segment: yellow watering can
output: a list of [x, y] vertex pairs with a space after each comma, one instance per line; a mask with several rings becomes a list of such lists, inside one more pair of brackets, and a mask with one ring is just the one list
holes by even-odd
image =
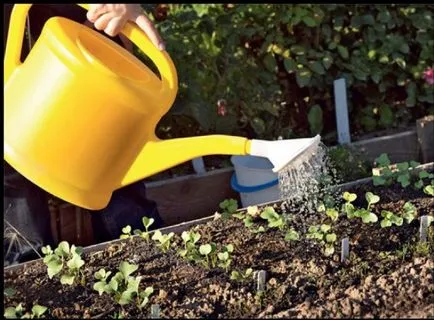
[[[160, 140], [154, 133], [160, 118], [172, 107], [178, 88], [176, 69], [167, 52], [158, 50], [135, 24], [127, 23], [122, 32], [142, 50], [156, 65], [160, 74], [160, 78], [127, 50], [88, 27], [62, 17], [52, 17], [45, 24], [41, 34], [24, 62], [20, 61], [26, 18], [31, 4], [19, 4], [14, 6], [11, 17], [4, 62], [4, 159], [25, 177], [48, 192], [72, 204], [92, 210], [102, 209], [107, 206], [113, 191], [117, 189], [197, 157], [215, 154], [260, 156], [269, 158], [277, 172], [307, 150], [318, 145], [321, 137], [273, 141], [251, 140], [241, 137], [218, 135]], [[87, 9], [89, 5], [79, 4]]]

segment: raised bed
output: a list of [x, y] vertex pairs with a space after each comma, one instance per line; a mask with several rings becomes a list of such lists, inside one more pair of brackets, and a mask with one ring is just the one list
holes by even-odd
[[[309, 318], [388, 317], [394, 318], [433, 317], [434, 288], [433, 275], [434, 230], [432, 225], [425, 231], [426, 241], [420, 241], [420, 216], [434, 216], [434, 198], [418, 190], [393, 185], [389, 187], [373, 187], [369, 178], [339, 186], [339, 192], [346, 190], [358, 194], [353, 204], [357, 207], [366, 207], [365, 194], [370, 191], [378, 195], [381, 200], [372, 206], [372, 212], [381, 218], [381, 210], [388, 210], [400, 215], [405, 202], [409, 201], [415, 208], [413, 220], [400, 226], [381, 228], [380, 223], [366, 224], [359, 218], [349, 220], [343, 212], [334, 223], [324, 213], [289, 212], [287, 226], [299, 232], [299, 240], [288, 241], [284, 239], [286, 232], [275, 228], [268, 229], [263, 233], [252, 233], [260, 226], [266, 227], [266, 221], [259, 219], [250, 230], [239, 218], [217, 219], [213, 216], [162, 229], [162, 233], [176, 232], [172, 245], [168, 252], [164, 252], [153, 243], [138, 237], [91, 246], [84, 250], [84, 283], [73, 286], [61, 286], [58, 277], [48, 280], [46, 267], [41, 260], [4, 268], [5, 288], [12, 287], [18, 291], [11, 297], [4, 297], [6, 307], [20, 303], [28, 310], [36, 303], [48, 307], [50, 317], [67, 318], [107, 318], [121, 314], [126, 317], [143, 318], [149, 317], [151, 305], [158, 304], [161, 318], [284, 318], [305, 317]], [[141, 276], [140, 288], [152, 286], [155, 291], [142, 311], [133, 303], [120, 307], [106, 292], [101, 296], [92, 288], [95, 282], [94, 273], [102, 267], [115, 273], [122, 260], [138, 266], [133, 276]], [[225, 245], [233, 244], [232, 262], [227, 273], [222, 267], [208, 268], [182, 259], [176, 250], [183, 248], [180, 232], [188, 229], [201, 233], [199, 244], [215, 242], [219, 251]], [[330, 224], [336, 236], [333, 254], [326, 257], [323, 244], [306, 237], [309, 226], [322, 223]], [[250, 276], [243, 281], [231, 279], [231, 270], [244, 271], [249, 268], [257, 271], [255, 278]], [[349, 255], [341, 262], [341, 241], [348, 238]], [[283, 214], [281, 202], [260, 205], [272, 207], [279, 214]], [[419, 166], [419, 170], [433, 171], [434, 163]], [[262, 270], [266, 272], [265, 283], [257, 283]]]
[[[166, 225], [172, 225], [205, 217], [211, 212], [219, 209], [218, 204], [225, 199], [231, 198], [239, 200], [239, 194], [230, 187], [230, 180], [233, 173], [233, 168], [223, 168], [203, 173], [193, 174], [146, 183], [148, 198], [157, 202], [159, 211]], [[359, 151], [367, 160], [372, 161], [383, 152], [387, 153], [393, 162], [397, 162], [413, 160], [420, 160], [420, 146], [416, 129], [411, 129], [403, 132], [377, 137], [371, 137], [351, 143], [350, 146]], [[76, 243], [80, 245], [90, 245], [94, 243], [92, 231], [83, 221], [89, 221], [91, 212], [66, 204], [52, 215], [52, 227], [54, 238]]]

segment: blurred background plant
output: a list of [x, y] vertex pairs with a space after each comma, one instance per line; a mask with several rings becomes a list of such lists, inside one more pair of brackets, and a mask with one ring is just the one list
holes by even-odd
[[158, 125], [158, 136], [167, 138], [216, 133], [241, 135], [251, 138], [274, 139], [280, 136], [287, 138], [307, 136], [320, 133], [326, 143], [336, 144], [336, 133], [333, 91], [333, 80], [343, 77], [347, 81], [351, 131], [353, 136], [384, 129], [404, 128], [422, 116], [434, 113], [433, 61], [434, 53], [434, 38], [433, 5], [419, 5], [269, 4], [145, 4], [144, 8], [149, 12], [164, 40], [177, 69], [179, 80], [179, 92], [174, 106]]

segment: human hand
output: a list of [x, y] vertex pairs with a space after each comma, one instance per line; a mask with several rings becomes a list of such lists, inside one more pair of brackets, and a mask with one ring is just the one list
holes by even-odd
[[122, 29], [128, 20], [137, 24], [139, 28], [145, 32], [155, 46], [162, 51], [165, 50], [165, 46], [158, 32], [153, 25], [149, 18], [145, 15], [143, 10], [139, 4], [89, 4], [89, 9], [87, 13], [87, 19], [92, 22], [97, 30], [104, 30], [105, 33], [113, 37], [117, 35]]

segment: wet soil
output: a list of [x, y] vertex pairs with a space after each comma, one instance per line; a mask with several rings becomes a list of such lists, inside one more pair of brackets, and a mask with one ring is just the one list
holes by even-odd
[[[423, 244], [419, 242], [419, 216], [424, 215], [434, 216], [434, 198], [409, 188], [403, 189], [397, 186], [372, 188], [369, 184], [350, 189], [358, 195], [355, 205], [365, 205], [364, 198], [365, 191], [373, 191], [382, 199], [371, 209], [380, 217], [381, 210], [400, 211], [407, 200], [417, 208], [416, 218], [409, 224], [382, 229], [379, 221], [374, 224], [364, 224], [358, 219], [349, 220], [342, 214], [336, 222], [331, 223], [326, 215], [318, 213], [288, 212], [284, 215], [289, 225], [300, 233], [300, 241], [286, 241], [282, 230], [274, 228], [262, 233], [253, 233], [237, 218], [225, 219], [221, 218], [191, 228], [201, 234], [200, 244], [215, 242], [219, 251], [223, 245], [232, 244], [235, 249], [232, 255], [233, 260], [228, 272], [218, 267], [210, 269], [182, 259], [176, 251], [182, 247], [182, 239], [177, 234], [170, 250], [165, 253], [151, 242], [137, 236], [107, 247], [102, 251], [83, 254], [85, 262], [84, 275], [87, 282], [74, 286], [63, 286], [56, 277], [49, 280], [46, 267], [40, 260], [25, 267], [4, 272], [5, 286], [14, 288], [17, 292], [11, 297], [4, 296], [5, 307], [14, 306], [21, 302], [28, 311], [36, 303], [49, 307], [45, 317], [56, 318], [111, 318], [120, 315], [126, 318], [149, 318], [151, 304], [159, 304], [162, 318], [384, 318], [434, 318], [434, 225], [430, 226], [428, 242]], [[154, 292], [148, 304], [141, 311], [134, 303], [121, 307], [106, 293], [100, 295], [92, 289], [94, 282], [94, 273], [102, 267], [115, 273], [122, 260], [139, 266], [134, 276], [142, 276], [140, 288], [153, 286]], [[325, 256], [323, 245], [305, 237], [308, 227], [313, 224], [329, 223], [337, 237], [334, 256]], [[244, 271], [248, 268], [267, 271], [265, 291], [258, 295], [254, 276], [242, 281], [230, 279], [230, 270]], [[350, 257], [344, 262], [340, 262], [340, 240], [348, 236], [350, 244]], [[274, 206], [277, 212], [282, 213], [283, 205], [277, 202]], [[265, 226], [264, 222], [258, 221], [256, 226]]]

